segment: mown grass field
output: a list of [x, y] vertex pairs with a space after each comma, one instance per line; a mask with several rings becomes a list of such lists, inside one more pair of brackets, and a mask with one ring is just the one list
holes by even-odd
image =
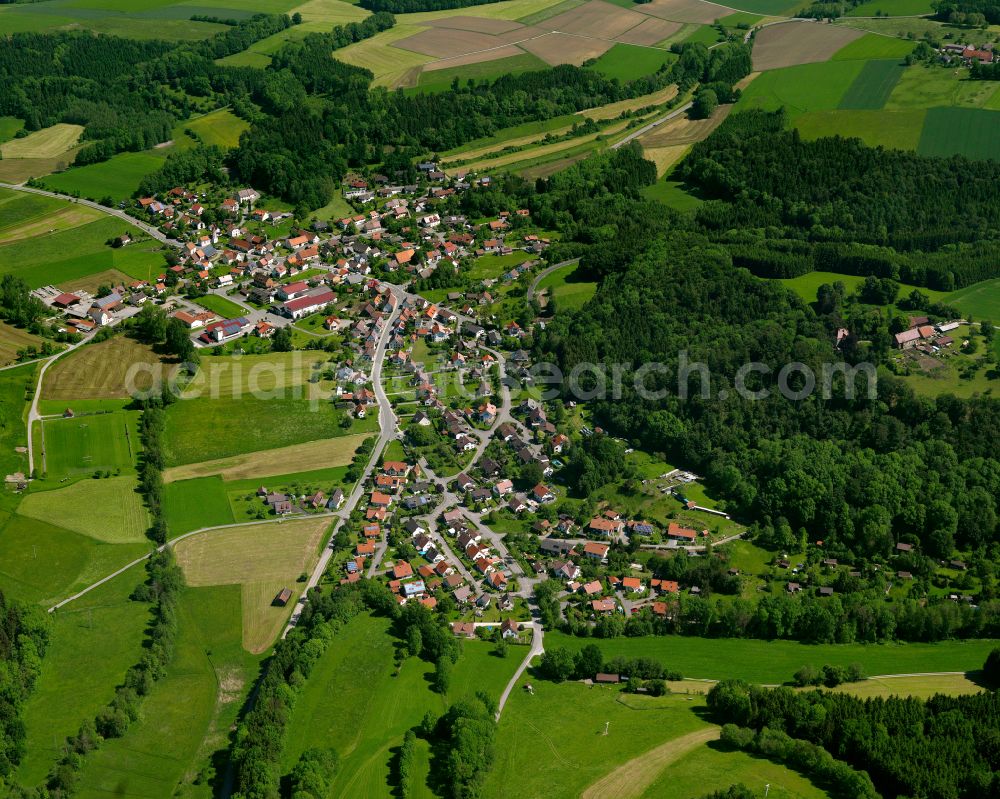
[[14, 138], [0, 145], [0, 154], [5, 159], [44, 159], [57, 157], [75, 146], [83, 131], [83, 126], [63, 123], [59, 123], [50, 127], [35, 131], [22, 138]]
[[167, 409], [167, 422], [164, 440], [167, 465], [174, 466], [221, 458], [376, 429], [378, 423], [375, 417], [355, 421], [347, 431], [338, 424], [342, 414], [327, 401], [320, 401], [313, 409], [306, 400], [244, 398], [239, 400], [201, 398], [177, 401]]
[[841, 99], [839, 108], [857, 110], [877, 110], [882, 109], [905, 70], [903, 65], [895, 60], [872, 60], [866, 61], [859, 75], [851, 84]]
[[366, 432], [284, 447], [171, 468], [164, 472], [165, 483], [210, 475], [219, 475], [224, 480], [258, 479], [275, 475], [282, 475], [348, 465], [360, 444], [370, 436]]
[[230, 524], [235, 522], [222, 480], [218, 477], [204, 477], [168, 483], [165, 487], [164, 504], [168, 533], [172, 537], [204, 527]]
[[109, 197], [116, 202], [130, 198], [143, 178], [163, 165], [163, 157], [149, 152], [119, 153], [106, 161], [79, 167], [73, 167], [65, 171], [45, 177], [43, 181], [44, 187], [51, 190], [96, 201]]
[[[163, 271], [164, 263], [162, 255], [144, 233], [122, 220], [102, 215], [101, 218], [72, 228], [16, 240], [0, 245], [0, 274], [10, 273], [22, 278], [33, 288], [49, 284], [57, 285], [70, 281], [76, 281], [107, 270], [116, 269], [134, 278], [146, 280]], [[137, 242], [125, 248], [113, 249], [105, 242], [126, 232], [130, 233]]]
[[909, 677], [874, 678], [855, 683], [844, 684], [832, 690], [839, 692], [848, 693], [862, 698], [894, 696], [911, 696], [922, 699], [926, 699], [936, 694], [955, 695], [978, 693], [984, 691], [984, 687], [964, 674], [946, 674]]
[[237, 318], [244, 315], [246, 311], [243, 307], [232, 301], [224, 297], [214, 294], [209, 294], [204, 296], [197, 298], [196, 303], [224, 318]]
[[978, 671], [994, 644], [988, 640], [942, 642], [938, 644], [836, 645], [808, 645], [785, 640], [766, 641], [743, 639], [712, 639], [673, 636], [626, 639], [580, 639], [555, 632], [546, 634], [546, 649], [562, 645], [576, 651], [589, 643], [596, 643], [608, 658], [618, 655], [654, 657], [687, 677], [716, 680], [738, 678], [761, 684], [778, 684], [790, 681], [795, 671], [804, 665], [821, 666], [827, 664], [846, 666], [856, 662], [861, 664], [868, 675], [948, 671]]
[[52, 419], [41, 423], [45, 445], [45, 467], [50, 479], [69, 477], [88, 476], [97, 471], [133, 471], [140, 446], [137, 429], [139, 411], [124, 411], [119, 413], [85, 416], [68, 419]]
[[124, 335], [117, 335], [105, 341], [86, 345], [56, 361], [45, 374], [42, 389], [42, 399], [64, 402], [71, 408], [74, 399], [126, 399], [132, 395], [132, 390], [146, 390], [152, 385], [152, 375], [162, 370], [165, 378], [169, 373], [169, 365], [163, 364], [150, 347]]
[[1000, 113], [988, 110], [967, 108], [928, 108], [917, 151], [921, 155], [936, 156], [962, 155], [974, 159], [1000, 159]]
[[23, 128], [24, 120], [15, 117], [7, 116], [0, 116], [0, 142], [5, 142], [11, 139]]
[[906, 68], [885, 105], [886, 109], [930, 109], [940, 107], [981, 108], [999, 91], [992, 81], [973, 81], [969, 79], [967, 70], [961, 69], [957, 70], [926, 66], [917, 64]]
[[624, 83], [628, 81], [654, 73], [665, 63], [673, 58], [669, 51], [621, 43], [618, 43], [597, 59], [591, 68], [610, 78], [616, 78]]
[[[341, 754], [341, 763], [331, 796], [386, 796], [393, 792], [390, 777], [391, 749], [398, 747], [406, 730], [417, 725], [428, 710], [442, 714], [449, 703], [471, 691], [484, 690], [496, 699], [519, 663], [524, 651], [513, 646], [504, 660], [490, 654], [491, 644], [464, 642], [462, 656], [454, 668], [451, 687], [447, 698], [431, 692], [427, 679], [434, 666], [411, 657], [405, 661], [398, 676], [391, 676], [395, 640], [388, 634], [389, 620], [364, 616], [353, 619], [331, 643], [307, 680], [290, 722], [283, 757], [283, 769], [291, 768], [301, 753], [312, 746], [332, 746]], [[421, 795], [427, 795], [427, 789], [421, 785]]]
[[[139, 659], [145, 626], [149, 619], [149, 604], [130, 601], [127, 597], [144, 576], [142, 571], [134, 570], [114, 579], [57, 612], [53, 617], [50, 641], [35, 688], [27, 700], [23, 716], [27, 735], [27, 753], [17, 772], [18, 781], [28, 786], [40, 784], [59, 755], [66, 737], [76, 732], [84, 720], [91, 719], [111, 700], [127, 669]], [[86, 659], [86, 667], [81, 667], [81, 653], [92, 653]]]
[[228, 748], [228, 733], [256, 673], [258, 659], [241, 649], [240, 593], [234, 586], [184, 589], [178, 607], [178, 635], [175, 655], [165, 674], [142, 704], [142, 715], [123, 738], [105, 742], [100, 749], [90, 755], [80, 773], [78, 796], [93, 799], [111, 794], [150, 797], [173, 796], [207, 799], [213, 794], [209, 779], [214, 776], [213, 756]]
[[17, 452], [16, 448], [25, 447], [27, 443], [25, 416], [29, 392], [33, 392], [36, 372], [40, 367], [36, 364], [28, 364], [23, 366], [0, 372], [0, 469], [4, 475], [19, 471], [27, 471], [27, 455]]
[[22, 501], [19, 507], [20, 514], [87, 535], [98, 540], [110, 543], [142, 543], [150, 524], [150, 517], [137, 490], [136, 477], [122, 476], [103, 479], [84, 479], [62, 488], [30, 493]]
[[[587, 788], [625, 763], [673, 739], [703, 730], [715, 734], [696, 712], [705, 706], [703, 697], [667, 696], [658, 698], [631, 696], [623, 700], [619, 689], [606, 687], [593, 688], [577, 683], [556, 684], [527, 677], [521, 678], [510, 696], [499, 724], [496, 747], [497, 760], [487, 779], [483, 795], [489, 799], [501, 799], [510, 795], [512, 775], [516, 781], [519, 796], [567, 799], [584, 796]], [[629, 795], [616, 786], [615, 791], [597, 795]], [[534, 693], [528, 693], [523, 687], [526, 682], [532, 683]], [[532, 768], [520, 768], [526, 762], [531, 762]], [[608, 735], [602, 735], [607, 723]]]

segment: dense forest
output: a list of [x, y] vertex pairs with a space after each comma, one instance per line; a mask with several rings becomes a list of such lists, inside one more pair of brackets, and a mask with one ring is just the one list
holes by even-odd
[[985, 23], [994, 24], [1000, 23], [1000, 5], [994, 0], [935, 0], [930, 4], [935, 11], [935, 17], [941, 21], [956, 24], [980, 27], [985, 27]]
[[715, 721], [746, 730], [728, 728], [723, 740], [766, 754], [772, 749], [789, 751], [789, 738], [819, 746], [838, 759], [866, 772], [885, 799], [907, 796], [928, 799], [950, 799], [995, 796], [1000, 792], [1000, 694], [994, 691], [959, 697], [937, 695], [926, 701], [898, 697], [862, 699], [846, 694], [812, 691], [800, 693], [787, 688], [754, 688], [740, 681], [726, 681], [714, 687], [707, 698]]
[[994, 190], [1000, 175], [1000, 164], [994, 161], [971, 161], [963, 157], [931, 158], [907, 152], [868, 147], [859, 140], [833, 137], [804, 142], [796, 130], [785, 130], [785, 113], [754, 110], [730, 116], [710, 137], [694, 146], [680, 168], [680, 176], [709, 198], [719, 198], [699, 209], [697, 220], [714, 238], [730, 246], [738, 262], [767, 277], [784, 277], [833, 266], [840, 273], [890, 275], [945, 291], [1000, 275], [1000, 248], [992, 233], [1000, 221], [1000, 199]]

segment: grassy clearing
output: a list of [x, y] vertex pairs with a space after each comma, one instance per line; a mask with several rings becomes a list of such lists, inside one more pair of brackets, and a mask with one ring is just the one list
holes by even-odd
[[[134, 278], [147, 279], [163, 270], [164, 264], [163, 256], [158, 252], [159, 244], [150, 244], [151, 240], [137, 228], [119, 219], [103, 215], [99, 219], [70, 229], [13, 241], [0, 245], [0, 274], [10, 273], [22, 278], [33, 288], [49, 284], [58, 285], [68, 281], [75, 281], [103, 271], [115, 268]], [[107, 245], [107, 241], [126, 232], [130, 233], [137, 242], [125, 248], [113, 249]]]
[[83, 126], [63, 123], [59, 123], [50, 127], [36, 131], [23, 138], [12, 139], [0, 145], [0, 154], [5, 159], [44, 159], [58, 157], [75, 146], [83, 131]]
[[164, 505], [169, 534], [172, 537], [201, 528], [234, 523], [235, 521], [221, 477], [204, 477], [168, 483], [165, 487]]
[[846, 693], [863, 698], [895, 696], [910, 696], [921, 699], [926, 699], [936, 694], [941, 694], [953, 696], [968, 694], [979, 693], [985, 690], [982, 685], [972, 680], [965, 674], [945, 674], [910, 677], [872, 678], [856, 683], [844, 684], [832, 690], [839, 692]]
[[836, 135], [861, 139], [867, 145], [916, 151], [927, 111], [914, 109], [902, 111], [842, 110], [806, 112], [796, 117], [794, 125], [806, 140]]
[[710, 25], [698, 25], [689, 34], [684, 37], [682, 41], [687, 44], [700, 43], [710, 46], [722, 40], [722, 36], [716, 28]]
[[365, 433], [361, 433], [296, 445], [171, 468], [164, 473], [164, 481], [168, 483], [175, 481], [218, 474], [224, 480], [238, 480], [288, 474], [296, 472], [348, 465], [357, 449], [369, 435]]
[[[624, 697], [617, 688], [599, 687], [591, 688], [578, 683], [554, 684], [522, 677], [509, 699], [499, 725], [497, 741], [497, 762], [488, 777], [483, 796], [492, 799], [509, 796], [510, 775], [517, 773], [518, 795], [558, 799], [582, 796], [587, 788], [616, 768], [665, 743], [710, 728], [695, 712], [705, 704], [702, 698], [671, 696], [656, 698], [641, 696]], [[534, 694], [523, 689], [524, 682], [532, 682]], [[531, 761], [532, 769], [518, 769], [518, 764]], [[602, 735], [607, 722], [609, 735]]]
[[142, 179], [162, 166], [164, 161], [162, 155], [153, 155], [148, 152], [119, 153], [106, 161], [79, 167], [74, 167], [63, 172], [46, 177], [43, 181], [45, 188], [62, 193], [91, 199], [96, 201], [109, 196], [116, 202], [130, 198], [137, 189]]
[[832, 61], [823, 63], [807, 64], [768, 71], [760, 75], [745, 90], [735, 109], [759, 108], [774, 110], [784, 106], [792, 119], [805, 111], [832, 110], [838, 107], [847, 89], [859, 75], [863, 67], [863, 61]]
[[878, 110], [884, 106], [903, 73], [905, 67], [896, 60], [872, 60], [865, 62], [863, 69], [842, 97], [838, 108], [856, 110]]
[[18, 508], [21, 514], [110, 543], [142, 543], [150, 524], [149, 514], [136, 490], [137, 482], [134, 477], [114, 477], [100, 480], [86, 479], [63, 488], [28, 494]]
[[667, 51], [662, 51], [652, 48], [618, 43], [598, 58], [591, 68], [610, 78], [616, 78], [624, 83], [654, 73], [668, 61], [672, 59], [672, 55]]
[[867, 34], [848, 44], [832, 56], [832, 60], [836, 61], [847, 60], [870, 60], [885, 59], [900, 60], [913, 51], [916, 44], [912, 41], [874, 34]]
[[204, 144], [217, 146], [227, 149], [238, 146], [240, 135], [249, 127], [248, 123], [238, 117], [226, 107], [178, 124], [173, 133], [173, 138], [176, 145], [181, 148], [194, 147], [198, 141], [187, 134], [188, 130], [193, 131]]
[[140, 445], [137, 432], [138, 410], [117, 413], [48, 420], [43, 423], [43, 436], [45, 444], [45, 466], [49, 478], [89, 476], [96, 471], [132, 471]]
[[642, 194], [649, 199], [653, 199], [677, 210], [683, 211], [694, 210], [704, 201], [685, 190], [680, 182], [670, 180], [668, 175], [668, 179], [659, 180], [652, 186], [643, 189]]
[[[45, 777], [49, 768], [61, 753], [65, 738], [77, 731], [84, 720], [93, 718], [111, 699], [125, 672], [140, 656], [144, 628], [149, 618], [149, 605], [130, 601], [127, 596], [141, 579], [141, 571], [121, 575], [54, 614], [50, 642], [35, 689], [25, 705], [24, 718], [27, 736], [27, 754], [16, 773], [21, 784], [38, 785]], [[86, 666], [82, 668], [81, 655], [86, 653]]]
[[829, 795], [805, 777], [780, 764], [739, 751], [728, 751], [712, 743], [700, 746], [669, 765], [657, 776], [647, 790], [639, 795], [646, 799], [684, 799], [726, 788], [733, 783], [742, 783], [756, 790], [765, 784], [770, 785], [769, 799], [825, 799]]
[[0, 471], [4, 475], [18, 471], [27, 472], [27, 454], [17, 452], [16, 448], [25, 447], [27, 443], [27, 436], [25, 420], [27, 401], [34, 389], [35, 376], [40, 367], [36, 364], [30, 364], [0, 372]]
[[212, 757], [226, 748], [228, 733], [255, 672], [257, 660], [241, 649], [240, 592], [229, 586], [185, 590], [178, 605], [178, 636], [175, 656], [163, 677], [144, 701], [142, 719], [134, 723], [125, 737], [107, 742], [88, 757], [80, 775], [78, 796], [93, 799], [110, 793], [125, 796], [210, 796], [210, 785], [192, 786], [198, 774], [213, 775]]
[[[56, 361], [46, 373], [42, 388], [42, 399], [70, 402], [75, 399], [124, 399], [131, 396], [130, 388], [145, 389], [151, 385], [149, 374], [164, 365], [150, 347], [123, 335], [119, 335], [102, 342], [86, 345]], [[143, 364], [145, 377], [130, 379], [129, 370]]]
[[1000, 323], [1000, 278], [991, 280], [985, 281], [951, 292], [944, 298], [947, 303], [956, 307], [967, 315], [972, 315], [976, 320], [989, 319], [995, 324]]
[[597, 283], [595, 282], [573, 280], [577, 268], [574, 263], [549, 273], [538, 285], [538, 291], [547, 291], [550, 302], [554, 300], [559, 310], [574, 310], [580, 308], [596, 293]]
[[690, 678], [713, 679], [740, 678], [760, 684], [777, 684], [789, 681], [796, 670], [804, 665], [820, 666], [827, 664], [846, 666], [856, 662], [861, 664], [869, 675], [902, 673], [979, 670], [992, 646], [989, 640], [951, 641], [937, 644], [831, 645], [809, 645], [783, 640], [768, 641], [741, 639], [711, 639], [671, 636], [628, 639], [579, 639], [556, 632], [546, 634], [546, 647], [565, 646], [575, 651], [589, 643], [596, 643], [608, 658], [618, 655], [654, 657]]
[[327, 401], [320, 401], [312, 410], [308, 401], [292, 399], [265, 399], [245, 398], [240, 400], [200, 398], [179, 401], [168, 408], [165, 441], [167, 465], [176, 466], [221, 458], [376, 429], [379, 421], [374, 417], [355, 421], [348, 430], [340, 426], [341, 413]]
[[937, 156], [962, 155], [974, 159], [1000, 159], [1000, 114], [989, 110], [966, 108], [929, 108], [917, 150], [922, 155]]

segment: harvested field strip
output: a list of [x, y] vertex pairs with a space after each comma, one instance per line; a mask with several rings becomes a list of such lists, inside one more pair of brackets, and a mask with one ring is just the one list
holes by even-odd
[[23, 138], [11, 140], [0, 145], [0, 152], [4, 159], [43, 159], [57, 157], [76, 145], [83, 131], [83, 127], [79, 125], [60, 123], [35, 132]]
[[647, 18], [634, 27], [617, 37], [620, 42], [649, 46], [656, 46], [677, 32], [682, 28], [682, 23], [653, 18]]
[[[282, 580], [259, 581], [241, 584], [242, 623], [242, 644], [244, 649], [253, 654], [259, 654], [267, 650], [279, 635], [301, 593], [299, 585], [292, 581], [296, 575], [289, 575]], [[286, 586], [293, 593], [284, 606], [275, 605], [273, 600]]]
[[537, 56], [551, 65], [568, 64], [579, 66], [585, 61], [601, 56], [612, 46], [614, 42], [601, 40], [583, 38], [578, 36], [556, 32], [524, 42], [521, 45], [525, 50]]
[[454, 68], [462, 66], [518, 57], [527, 55], [524, 50], [515, 45], [506, 45], [484, 51], [468, 53], [450, 58], [445, 58], [428, 65], [424, 67], [423, 72], [425, 73]]
[[766, 27], [757, 33], [753, 53], [753, 66], [756, 71], [763, 71], [802, 64], [827, 61], [839, 50], [864, 35], [861, 31], [835, 26], [803, 21], [793, 21]]
[[476, 32], [495, 35], [504, 33], [522, 28], [523, 24], [518, 21], [494, 19], [490, 19], [479, 17], [459, 15], [431, 21], [430, 26], [443, 28]]
[[902, 75], [904, 68], [902, 64], [893, 60], [866, 61], [861, 72], [848, 88], [841, 100], [838, 108], [856, 110], [878, 110], [883, 108]]
[[638, 137], [638, 141], [645, 147], [670, 147], [678, 145], [688, 145], [706, 138], [729, 114], [733, 110], [734, 105], [724, 105], [718, 107], [710, 119], [690, 119], [680, 116], [652, 130], [648, 133]]
[[677, 144], [679, 145], [658, 146], [643, 146], [643, 153], [644, 157], [656, 164], [658, 177], [662, 177], [676, 164], [681, 160], [690, 147], [686, 144]]
[[346, 465], [350, 463], [356, 449], [370, 434], [356, 434], [337, 438], [306, 443], [170, 468], [163, 473], [165, 483], [218, 474], [227, 481], [280, 475]]
[[625, 763], [587, 788], [582, 795], [583, 799], [630, 799], [641, 796], [654, 781], [662, 770], [699, 746], [717, 738], [719, 734], [718, 728], [712, 727], [707, 729], [699, 730], [669, 741]]
[[123, 335], [119, 335], [103, 342], [86, 345], [55, 362], [46, 373], [42, 389], [42, 398], [49, 400], [57, 400], [127, 398], [132, 394], [130, 388], [147, 388], [150, 384], [150, 377], [131, 379], [130, 368], [139, 364], [146, 364], [147, 371], [159, 368], [160, 360], [151, 348]]
[[137, 480], [133, 477], [115, 477], [99, 480], [85, 479], [63, 488], [29, 494], [18, 507], [21, 514], [110, 543], [141, 543], [150, 523], [149, 515], [137, 490]]
[[315, 563], [322, 538], [330, 523], [329, 518], [291, 520], [284, 522], [242, 526], [221, 530], [208, 531], [183, 540], [175, 546], [177, 560], [183, 569], [189, 586], [236, 584], [269, 581], [286, 581], [293, 584], [296, 577]]

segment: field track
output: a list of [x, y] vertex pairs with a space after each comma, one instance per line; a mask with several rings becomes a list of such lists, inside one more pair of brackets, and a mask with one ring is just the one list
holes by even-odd
[[665, 768], [691, 751], [702, 745], [718, 738], [719, 730], [715, 726], [705, 729], [699, 730], [669, 741], [625, 763], [587, 788], [582, 795], [583, 799], [631, 799], [641, 796]]

